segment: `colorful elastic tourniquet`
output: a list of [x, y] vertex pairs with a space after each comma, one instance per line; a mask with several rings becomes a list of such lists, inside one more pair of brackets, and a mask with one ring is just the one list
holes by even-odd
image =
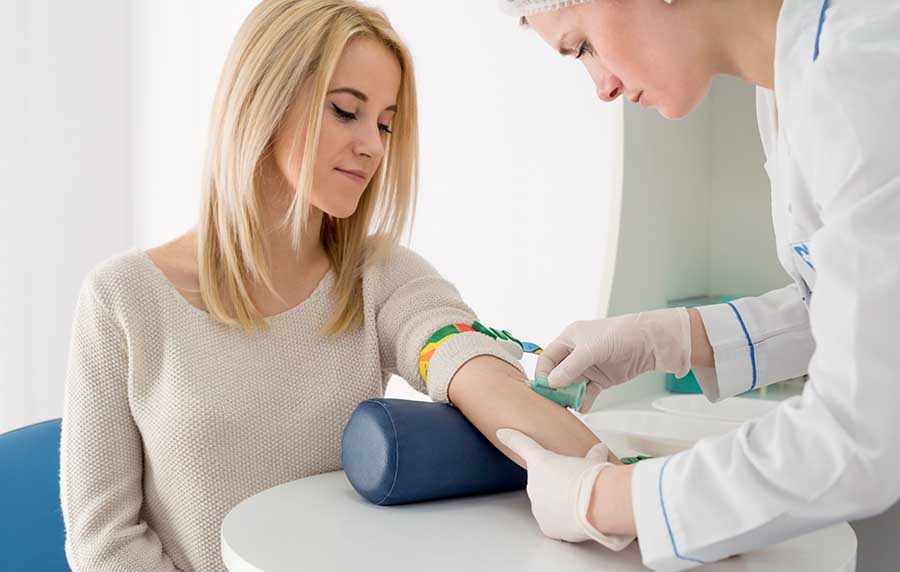
[[[494, 339], [514, 342], [522, 348], [523, 352], [538, 355], [542, 354], [542, 348], [536, 344], [528, 342], [523, 342], [514, 337], [510, 332], [487, 327], [475, 320], [471, 325], [459, 323], [450, 325], [440, 329], [428, 339], [420, 353], [419, 362], [419, 369], [422, 379], [427, 383], [427, 375], [430, 362], [436, 351], [440, 346], [453, 336], [465, 332], [478, 332]], [[581, 408], [585, 394], [587, 382], [583, 381], [564, 388], [552, 388], [546, 378], [539, 378], [529, 382], [529, 387], [541, 396], [567, 407], [577, 410]]]
[[633, 457], [624, 457], [619, 459], [624, 465], [628, 465], [636, 463], [644, 460], [653, 458], [654, 457], [638, 455]]
[[428, 339], [420, 353], [419, 362], [419, 369], [422, 379], [427, 382], [427, 376], [429, 364], [436, 350], [451, 337], [460, 333], [469, 332], [478, 332], [495, 339], [510, 341], [519, 345], [525, 353], [540, 355], [543, 351], [538, 345], [528, 342], [523, 342], [513, 337], [511, 333], [505, 330], [498, 330], [484, 326], [476, 320], [471, 325], [459, 323], [450, 325], [440, 329]]

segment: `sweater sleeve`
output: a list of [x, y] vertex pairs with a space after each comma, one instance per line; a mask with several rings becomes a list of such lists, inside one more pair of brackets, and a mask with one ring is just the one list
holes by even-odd
[[426, 384], [419, 372], [418, 361], [421, 350], [430, 336], [443, 327], [456, 323], [470, 324], [477, 319], [476, 315], [463, 301], [457, 289], [420, 256], [406, 248], [397, 248], [392, 255], [381, 267], [378, 273], [379, 300], [383, 300], [377, 311], [377, 329], [383, 369], [404, 378], [415, 389], [425, 392], [436, 402], [449, 403], [448, 386], [456, 373], [468, 360], [481, 355], [491, 355], [512, 365], [524, 373], [518, 360], [504, 345], [481, 333], [471, 332], [457, 334], [440, 346], [431, 359]]
[[143, 454], [141, 437], [130, 413], [128, 391], [129, 367], [125, 333], [107, 306], [100, 302], [97, 289], [89, 277], [82, 288], [75, 313], [65, 385], [65, 399], [61, 438], [60, 479], [61, 504], [66, 531], [65, 549], [70, 566], [75, 572], [130, 571], [177, 571], [157, 536], [139, 516], [144, 497], [142, 492]]

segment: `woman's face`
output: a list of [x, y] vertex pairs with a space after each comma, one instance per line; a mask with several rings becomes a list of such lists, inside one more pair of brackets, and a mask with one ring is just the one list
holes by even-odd
[[[332, 217], [347, 218], [354, 213], [363, 193], [383, 159], [402, 79], [401, 67], [395, 55], [381, 42], [370, 39], [357, 39], [347, 45], [335, 70], [326, 100], [313, 177], [311, 205]], [[302, 125], [298, 130], [307, 99], [303, 89], [289, 111], [285, 121], [275, 140], [274, 157], [282, 176], [293, 185], [298, 181], [306, 131]]]
[[527, 17], [529, 24], [545, 41], [564, 55], [578, 58], [587, 69], [595, 84], [598, 96], [605, 101], [612, 101], [621, 95], [632, 101], [655, 108], [666, 118], [679, 118], [688, 114], [703, 98], [709, 89], [712, 77], [702, 30], [687, 3], [670, 5], [660, 0], [595, 0], [575, 6]]

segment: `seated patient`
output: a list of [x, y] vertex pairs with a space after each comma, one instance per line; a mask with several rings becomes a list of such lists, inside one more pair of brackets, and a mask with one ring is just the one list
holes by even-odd
[[225, 514], [241, 500], [280, 483], [341, 468], [341, 431], [359, 402], [382, 395], [390, 374], [398, 374], [439, 402], [452, 402], [498, 447], [495, 430], [510, 426], [532, 435], [546, 447], [566, 455], [584, 455], [597, 439], [567, 411], [529, 391], [516, 356], [498, 342], [476, 331], [454, 335], [433, 354], [424, 380], [419, 367], [420, 352], [430, 336], [445, 326], [477, 320], [456, 290], [421, 257], [397, 245], [414, 205], [417, 164], [416, 92], [410, 55], [383, 15], [349, 0], [265, 0], [255, 8], [238, 33], [222, 75], [212, 114], [200, 220], [192, 231], [150, 251], [132, 250], [104, 262], [85, 279], [78, 302], [69, 359], [61, 450], [61, 499], [67, 533], [66, 550], [73, 571], [222, 571], [218, 531]]

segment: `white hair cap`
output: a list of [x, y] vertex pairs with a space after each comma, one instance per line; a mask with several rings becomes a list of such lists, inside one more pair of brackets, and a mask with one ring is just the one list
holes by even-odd
[[[521, 18], [543, 12], [553, 11], [588, 2], [593, 0], [499, 0], [501, 5], [502, 10], [508, 14]], [[667, 4], [671, 4], [673, 0], [664, 0]]]
[[593, 0], [500, 0], [501, 7], [505, 13], [518, 17], [523, 17], [533, 15], [538, 13], [558, 10]]

